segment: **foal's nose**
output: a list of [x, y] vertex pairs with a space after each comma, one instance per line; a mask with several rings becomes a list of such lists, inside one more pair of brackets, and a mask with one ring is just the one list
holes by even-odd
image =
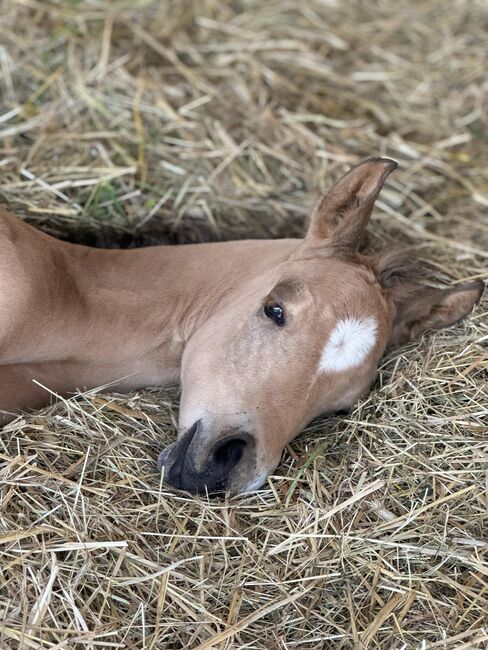
[[254, 448], [254, 439], [249, 433], [235, 430], [219, 433], [216, 442], [211, 441], [216, 437], [207, 431], [199, 420], [173, 445], [162, 453], [158, 464], [165, 467], [164, 481], [173, 487], [195, 493], [209, 493], [222, 492], [229, 488], [231, 476], [241, 469], [238, 465], [247, 465]]

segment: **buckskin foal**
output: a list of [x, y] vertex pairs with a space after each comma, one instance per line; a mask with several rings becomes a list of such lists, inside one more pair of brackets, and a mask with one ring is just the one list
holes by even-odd
[[255, 240], [123, 250], [101, 250], [61, 242], [38, 231], [2, 210], [0, 215], [0, 407], [5, 421], [20, 410], [37, 408], [49, 402], [51, 391], [62, 395], [111, 383], [114, 391], [128, 391], [145, 386], [182, 382], [182, 391], [178, 440], [159, 456], [168, 484], [194, 492], [230, 490], [235, 493], [258, 488], [279, 462], [283, 448], [310, 420], [322, 413], [350, 408], [372, 385], [380, 359], [387, 346], [409, 341], [428, 329], [446, 327], [465, 316], [482, 295], [483, 283], [473, 282], [442, 290], [416, 284], [405, 261], [390, 255], [368, 257], [356, 251], [383, 183], [396, 164], [388, 159], [368, 159], [344, 176], [317, 204], [305, 239]]

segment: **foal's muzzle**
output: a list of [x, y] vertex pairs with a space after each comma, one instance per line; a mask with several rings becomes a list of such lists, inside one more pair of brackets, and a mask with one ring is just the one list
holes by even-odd
[[200, 419], [175, 443], [171, 445], [160, 454], [158, 461], [158, 470], [164, 469], [164, 482], [175, 488], [199, 494], [223, 492], [232, 488], [232, 483], [237, 474], [248, 471], [255, 462], [255, 446], [254, 439], [249, 433], [236, 430], [221, 432], [216, 436], [205, 430]]

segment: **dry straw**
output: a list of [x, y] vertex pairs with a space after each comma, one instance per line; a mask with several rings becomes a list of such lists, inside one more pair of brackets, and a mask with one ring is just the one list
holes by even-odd
[[[468, 321], [388, 354], [375, 389], [349, 416], [315, 423], [285, 451], [282, 463], [263, 491], [222, 501], [171, 493], [162, 485], [153, 465], [160, 448], [175, 438], [177, 391], [147, 390], [127, 397], [98, 392], [78, 396], [9, 424], [0, 435], [0, 645], [1, 649], [167, 649], [416, 648], [465, 649], [488, 647], [488, 570], [487, 325], [485, 300]], [[0, 6], [0, 143], [1, 198], [25, 219], [55, 234], [91, 241], [175, 241], [298, 234], [312, 198], [353, 163], [368, 155], [387, 154], [401, 163], [382, 194], [370, 230], [373, 248], [404, 244], [429, 263], [434, 284], [486, 277], [488, 253], [488, 84], [486, 74], [488, 8], [484, 0], [406, 2], [337, 0], [166, 0], [3, 0]]]

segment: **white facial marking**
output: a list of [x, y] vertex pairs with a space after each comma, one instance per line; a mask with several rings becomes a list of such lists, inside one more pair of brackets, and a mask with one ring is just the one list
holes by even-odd
[[373, 316], [361, 319], [355, 318], [346, 318], [339, 321], [336, 325], [322, 353], [319, 365], [319, 372], [339, 372], [359, 365], [367, 356], [375, 346], [377, 339], [377, 323]]

